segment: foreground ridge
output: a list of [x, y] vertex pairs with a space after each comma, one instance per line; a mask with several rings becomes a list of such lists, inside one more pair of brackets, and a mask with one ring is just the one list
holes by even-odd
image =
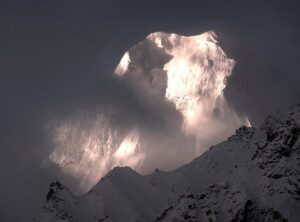
[[152, 174], [145, 176], [140, 175], [128, 167], [117, 167], [112, 170], [87, 193], [81, 196], [73, 196], [69, 190], [58, 182], [51, 184], [46, 201], [42, 209], [34, 219], [34, 221], [181, 221], [282, 221], [299, 221], [300, 215], [300, 142], [299, 138], [300, 132], [300, 104], [289, 109], [269, 116], [259, 128], [240, 127], [228, 140], [213, 147], [190, 163], [172, 172], [164, 172], [157, 170]]

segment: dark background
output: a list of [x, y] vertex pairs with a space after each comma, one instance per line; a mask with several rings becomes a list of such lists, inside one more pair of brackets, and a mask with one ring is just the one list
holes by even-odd
[[298, 69], [300, 62], [299, 50], [300, 26], [299, 5], [292, 1], [240, 1], [224, 1], [208, 0], [190, 1], [164, 0], [140, 1], [112, 0], [102, 1], [30, 0], [24, 1], [0, 0], [0, 159], [0, 221], [29, 221], [43, 203], [48, 187], [48, 183], [55, 179], [52, 173], [41, 166], [50, 149], [44, 141], [44, 126], [50, 120], [57, 117], [62, 118], [80, 109], [91, 109], [109, 101], [125, 106], [129, 93], [119, 85], [111, 80], [110, 76], [125, 51], [152, 32], [158, 31], [173, 32], [184, 35], [195, 35], [212, 29], [217, 33], [221, 46], [230, 57], [235, 59], [237, 63], [226, 89], [225, 94], [230, 104], [240, 111], [247, 114], [252, 124], [257, 126], [267, 114], [300, 102], [299, 73]]

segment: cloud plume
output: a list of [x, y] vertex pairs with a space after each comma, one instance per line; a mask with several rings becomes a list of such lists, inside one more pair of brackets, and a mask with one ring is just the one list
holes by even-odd
[[[128, 108], [136, 114], [134, 122], [118, 121], [118, 119], [126, 119], [128, 113], [124, 113], [116, 107], [105, 107], [96, 111], [80, 111], [66, 119], [56, 120], [49, 123], [48, 130], [52, 136], [53, 151], [48, 158], [61, 169], [66, 178], [71, 177], [79, 183], [74, 187], [84, 193], [89, 189], [111, 169], [115, 166], [129, 166], [141, 173], [148, 173], [157, 168], [165, 170], [170, 170], [190, 161], [205, 151], [210, 146], [221, 141], [234, 132], [235, 129], [242, 125], [250, 125], [246, 116], [237, 114], [233, 108], [229, 106], [223, 94], [226, 84], [226, 79], [231, 73], [235, 63], [233, 59], [228, 58], [218, 43], [215, 33], [211, 31], [200, 35], [189, 37], [159, 32], [150, 34], [147, 38], [131, 48], [124, 55], [114, 72], [112, 79], [126, 86], [130, 90], [140, 109], [133, 107]], [[150, 115], [146, 115], [142, 110], [146, 110]]]

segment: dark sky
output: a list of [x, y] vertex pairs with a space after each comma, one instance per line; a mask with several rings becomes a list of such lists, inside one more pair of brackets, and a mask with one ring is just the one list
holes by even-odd
[[110, 75], [125, 51], [154, 31], [174, 32], [185, 35], [195, 35], [210, 30], [215, 30], [218, 35], [221, 46], [229, 56], [237, 61], [232, 77], [229, 79], [225, 94], [232, 106], [248, 115], [252, 123], [256, 125], [269, 113], [296, 103], [300, 101], [300, 77], [298, 69], [300, 62], [299, 50], [300, 28], [299, 6], [293, 1], [239, 1], [226, 1], [206, 0], [192, 1], [162, 0], [142, 1], [110, 0], [104, 1], [26, 0], [0, 0], [0, 164], [1, 179], [0, 188], [0, 221], [28, 221], [40, 207], [45, 197], [49, 182], [54, 179], [52, 174], [41, 168], [41, 161], [50, 152], [45, 143], [43, 128], [48, 121], [54, 118], [67, 116], [81, 109], [92, 109], [110, 100], [122, 106], [128, 105], [124, 100], [130, 93], [110, 79]]

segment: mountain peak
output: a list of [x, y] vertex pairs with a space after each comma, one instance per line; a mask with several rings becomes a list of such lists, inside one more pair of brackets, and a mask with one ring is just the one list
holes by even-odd
[[184, 40], [186, 38], [192, 39], [197, 41], [200, 45], [201, 42], [210, 42], [217, 43], [217, 36], [215, 32], [213, 31], [208, 31], [206, 32], [198, 35], [190, 36], [185, 36], [174, 33], [159, 32], [155, 32], [148, 35], [146, 38], [147, 39], [155, 43], [156, 43], [157, 46], [161, 48], [165, 48], [167, 43], [167, 42], [171, 43], [173, 47], [177, 45], [175, 44], [180, 44], [180, 41]]
[[[213, 145], [211, 141], [216, 142], [216, 138], [220, 138], [224, 139], [232, 133], [237, 128], [244, 125], [249, 126], [251, 125], [247, 117], [236, 113], [234, 109], [227, 104], [227, 101], [223, 93], [226, 86], [226, 80], [231, 74], [236, 61], [228, 57], [217, 41], [217, 36], [214, 31], [209, 31], [199, 35], [189, 36], [184, 36], [173, 33], [157, 32], [151, 33], [143, 40], [125, 52], [114, 73], [120, 81], [123, 81], [144, 100], [151, 100], [166, 101], [172, 104], [181, 115], [183, 119], [182, 130], [185, 135], [195, 136], [197, 141], [198, 146], [196, 150], [197, 155], [205, 151], [206, 147]], [[212, 130], [205, 130], [213, 126], [219, 126]]]

